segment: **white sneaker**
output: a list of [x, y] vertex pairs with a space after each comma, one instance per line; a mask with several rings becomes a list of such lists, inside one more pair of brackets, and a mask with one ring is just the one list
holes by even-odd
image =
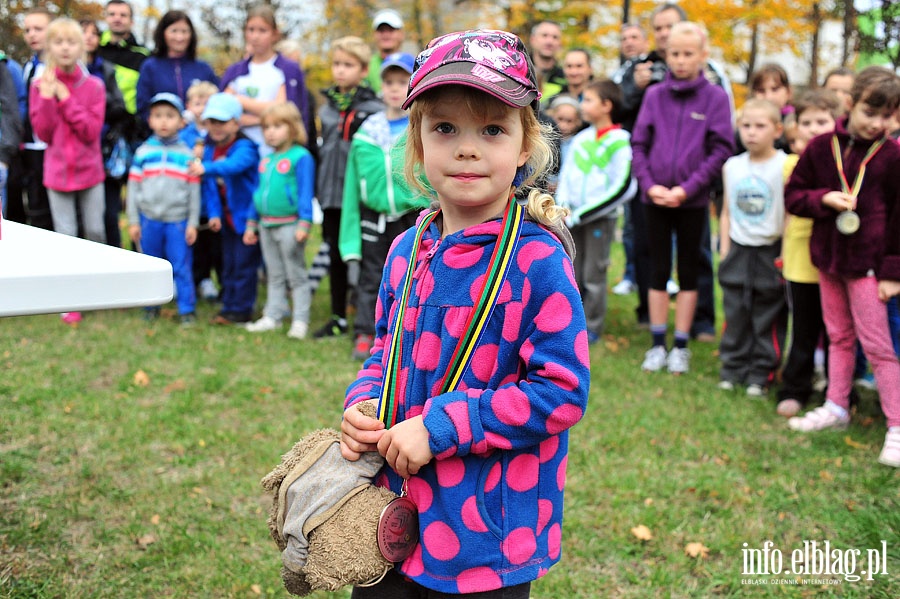
[[675, 347], [668, 353], [667, 362], [667, 368], [670, 373], [675, 374], [682, 374], [689, 371], [690, 351], [686, 348], [683, 349]]
[[725, 391], [732, 391], [735, 389], [735, 385], [731, 380], [721, 379], [717, 385], [718, 389]]
[[878, 459], [879, 463], [896, 468], [900, 468], [900, 428], [892, 427], [887, 431], [883, 448]]
[[306, 322], [298, 321], [293, 321], [291, 326], [287, 334], [288, 337], [296, 339], [302, 339], [306, 337], [308, 330], [308, 325]]
[[826, 404], [808, 412], [803, 417], [793, 417], [788, 420], [788, 426], [793, 430], [803, 432], [810, 432], [831, 429], [838, 430], [842, 430], [846, 429], [850, 421], [849, 416], [842, 417], [832, 411]]
[[201, 281], [199, 287], [200, 294], [203, 299], [209, 301], [213, 301], [218, 298], [219, 292], [211, 278], [206, 278]]
[[767, 389], [763, 385], [752, 383], [747, 386], [746, 391], [747, 396], [753, 398], [761, 398], [767, 396]]
[[666, 291], [670, 296], [677, 295], [680, 291], [680, 287], [678, 283], [671, 279], [668, 279], [666, 286]]
[[620, 296], [629, 295], [637, 290], [635, 283], [628, 279], [624, 279], [614, 286], [612, 290], [613, 294]]
[[280, 322], [277, 321], [268, 316], [264, 316], [255, 322], [249, 323], [245, 326], [245, 329], [250, 332], [263, 332], [272, 331], [280, 327]]
[[654, 346], [645, 353], [645, 357], [641, 367], [644, 371], [655, 372], [660, 370], [666, 366], [667, 358], [667, 352], [664, 346]]

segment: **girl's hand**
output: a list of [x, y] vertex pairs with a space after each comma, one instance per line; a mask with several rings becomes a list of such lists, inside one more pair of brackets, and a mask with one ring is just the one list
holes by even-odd
[[56, 95], [57, 99], [61, 102], [67, 100], [71, 95], [68, 89], [65, 85], [60, 83], [57, 80], [56, 87]]
[[669, 189], [661, 185], [654, 185], [648, 189], [647, 194], [648, 196], [655, 205], [666, 206], [669, 193]]
[[674, 186], [670, 191], [670, 200], [675, 202], [674, 206], [676, 207], [682, 205], [687, 198], [687, 195], [684, 189], [680, 186]]
[[202, 163], [202, 161], [197, 160], [193, 160], [190, 164], [188, 170], [189, 175], [198, 177], [203, 176], [205, 172], [205, 168]]
[[219, 232], [222, 226], [220, 218], [209, 218], [208, 223], [209, 229], [213, 232]]
[[377, 444], [378, 450], [385, 458], [387, 462], [402, 478], [406, 479], [415, 474], [434, 457], [430, 449], [428, 431], [425, 427], [422, 415], [400, 422], [384, 432]]
[[854, 209], [856, 205], [856, 199], [855, 197], [840, 191], [832, 191], [825, 194], [822, 199], [823, 204], [839, 212], [841, 212]]
[[185, 238], [187, 245], [191, 246], [196, 242], [198, 232], [197, 228], [192, 226], [187, 226], [185, 233]]
[[297, 243], [304, 243], [308, 239], [309, 233], [307, 230], [298, 227], [295, 231], [295, 239]]
[[133, 243], [138, 243], [141, 238], [141, 229], [140, 225], [130, 225], [128, 229], [130, 238]]
[[886, 303], [893, 297], [900, 295], [900, 281], [888, 280], [883, 280], [878, 282], [878, 294], [879, 300]]
[[45, 69], [43, 72], [39, 81], [39, 88], [40, 96], [45, 99], [51, 99], [56, 98], [58, 82], [53, 69]]
[[[378, 443], [384, 433], [384, 423], [376, 418], [369, 417], [360, 412], [354, 404], [344, 412], [341, 427], [341, 439], [340, 443], [342, 456], [349, 461], [357, 461], [363, 453], [378, 450]], [[366, 400], [374, 404], [377, 410], [377, 400]]]
[[243, 237], [243, 241], [244, 245], [254, 245], [258, 242], [258, 237], [256, 232], [250, 229], [246, 229]]

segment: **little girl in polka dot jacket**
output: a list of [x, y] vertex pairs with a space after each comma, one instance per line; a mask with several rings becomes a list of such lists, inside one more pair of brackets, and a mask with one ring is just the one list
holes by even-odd
[[[531, 584], [561, 558], [561, 530], [569, 428], [581, 419], [586, 408], [590, 376], [585, 319], [570, 260], [572, 244], [563, 220], [566, 213], [544, 192], [532, 189], [525, 203], [517, 204], [513, 194], [540, 177], [552, 157], [546, 134], [536, 117], [539, 95], [533, 66], [520, 39], [506, 32], [481, 30], [448, 34], [433, 40], [417, 59], [404, 108], [410, 107], [405, 176], [414, 187], [437, 198], [436, 213], [422, 212], [419, 226], [397, 237], [387, 258], [376, 309], [376, 339], [372, 354], [347, 392], [341, 438], [342, 455], [353, 461], [366, 451], [379, 451], [388, 462], [375, 482], [398, 493], [405, 487], [419, 512], [419, 546], [377, 585], [353, 589], [355, 599], [407, 597], [457, 595], [528, 598]], [[494, 252], [497, 247], [513, 247], [493, 308], [458, 383], [448, 390], [444, 384], [460, 340], [470, 330], [467, 323], [495, 269]], [[396, 423], [390, 428], [350, 407], [362, 401], [377, 401], [388, 378], [395, 381]], [[505, 224], [524, 212], [516, 245], [508, 245]], [[402, 313], [402, 327], [393, 339], [398, 310]]]

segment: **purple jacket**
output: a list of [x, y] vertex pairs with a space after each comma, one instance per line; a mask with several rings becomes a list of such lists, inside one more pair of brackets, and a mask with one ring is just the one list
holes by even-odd
[[[835, 227], [836, 211], [822, 203], [823, 196], [830, 191], [842, 190], [831, 146], [832, 134], [824, 134], [813, 139], [802, 154], [785, 188], [785, 207], [790, 213], [815, 219], [809, 248], [813, 264], [822, 271], [834, 275], [853, 277], [865, 276], [869, 270], [874, 270], [879, 280], [900, 280], [900, 180], [897, 176], [897, 168], [900, 163], [900, 146], [889, 139], [868, 164], [858, 198], [856, 210], [860, 218], [860, 228], [855, 234], [843, 235]], [[846, 130], [846, 118], [837, 122], [835, 131], [842, 153], [845, 176], [852, 187], [861, 163], [872, 142], [852, 137]]]
[[711, 184], [720, 176], [724, 163], [734, 152], [734, 138], [728, 94], [721, 88], [711, 84], [702, 76], [690, 81], [676, 80], [670, 72], [664, 81], [647, 89], [632, 135], [633, 159], [633, 173], [639, 181], [643, 203], [651, 203], [645, 192], [656, 183], [668, 187], [682, 186], [688, 196], [681, 208], [699, 208], [708, 204]]

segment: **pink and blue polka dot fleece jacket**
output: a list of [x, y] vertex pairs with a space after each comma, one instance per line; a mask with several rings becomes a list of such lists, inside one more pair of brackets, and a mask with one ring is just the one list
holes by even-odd
[[[433, 222], [418, 249], [409, 306], [405, 317], [397, 421], [423, 414], [434, 459], [409, 481], [408, 494], [420, 511], [420, 543], [400, 568], [401, 573], [427, 588], [448, 593], [481, 592], [531, 581], [545, 574], [561, 557], [561, 533], [569, 428], [581, 419], [586, 409], [590, 378], [588, 345], [584, 314], [571, 263], [558, 239], [540, 225], [526, 220], [517, 252], [492, 317], [457, 390], [440, 395], [440, 388], [450, 359], [478, 293], [500, 229], [499, 218], [442, 238]], [[387, 259], [376, 309], [376, 339], [373, 353], [347, 391], [345, 407], [379, 396], [397, 305], [403, 287], [415, 233], [412, 228], [396, 239]], [[376, 482], [399, 493], [403, 480], [387, 465]]]

